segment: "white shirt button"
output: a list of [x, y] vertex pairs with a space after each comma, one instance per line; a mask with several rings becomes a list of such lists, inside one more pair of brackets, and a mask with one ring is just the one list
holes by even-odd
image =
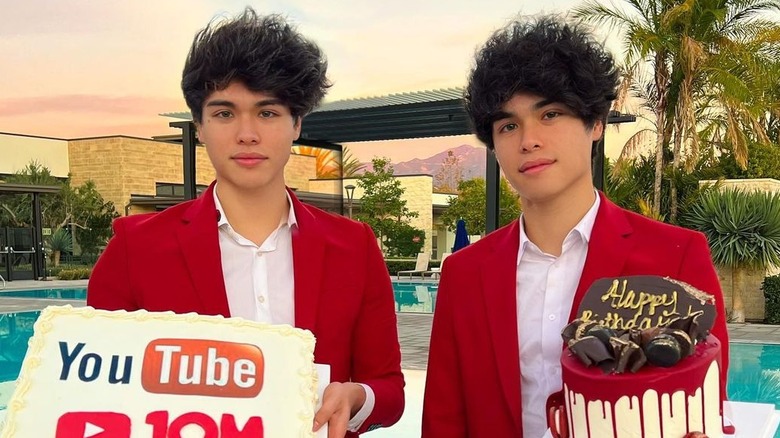
[[550, 314], [548, 317], [550, 321], [554, 321], [556, 318], [557, 317], [553, 314]]
[[263, 303], [265, 302], [265, 297], [261, 295], [259, 297], [258, 295], [257, 301], [262, 304]]

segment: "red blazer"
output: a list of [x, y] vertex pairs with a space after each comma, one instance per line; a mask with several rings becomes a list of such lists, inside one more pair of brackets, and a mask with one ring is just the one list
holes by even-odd
[[[392, 288], [388, 272], [370, 226], [302, 204], [291, 192], [292, 201], [298, 224], [292, 236], [294, 266], [295, 326], [313, 331], [316, 337], [315, 362], [331, 365], [332, 381], [364, 383], [372, 388], [376, 397], [375, 407], [360, 430], [390, 426], [400, 418], [404, 407], [403, 379]], [[114, 223], [114, 235], [94, 268], [88, 286], [87, 304], [100, 309], [193, 312], [201, 314], [230, 316], [223, 276], [218, 238], [217, 213], [212, 193], [213, 185], [196, 200], [183, 203], [156, 214], [138, 215], [117, 219]]]
[[[519, 247], [519, 224], [515, 221], [449, 257], [441, 277], [433, 323], [423, 413], [422, 435], [426, 438], [487, 437], [522, 437], [521, 387], [516, 304], [516, 264]], [[587, 257], [573, 303], [570, 320], [574, 318], [582, 298], [588, 287], [598, 278], [631, 275], [659, 275], [673, 277], [715, 295], [718, 313], [712, 333], [722, 340], [723, 359], [722, 380], [724, 387], [727, 370], [728, 344], [723, 298], [717, 275], [714, 269], [706, 240], [703, 234], [651, 220], [618, 207], [601, 195], [601, 203], [591, 235]]]

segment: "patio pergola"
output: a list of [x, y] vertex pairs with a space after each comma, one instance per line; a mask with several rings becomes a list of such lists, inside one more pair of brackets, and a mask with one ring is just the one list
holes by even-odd
[[44, 256], [42, 214], [40, 199], [40, 195], [45, 194], [55, 194], [60, 192], [60, 187], [56, 186], [35, 185], [0, 183], [0, 194], [23, 195], [28, 194], [32, 195], [32, 225], [34, 246], [29, 250], [16, 250], [7, 245], [0, 247], [0, 257], [6, 257], [6, 272], [0, 272], [0, 274], [10, 277], [11, 254], [16, 253], [28, 253], [32, 254], [32, 274], [34, 279], [44, 277]]
[[[299, 144], [323, 147], [341, 151], [341, 143], [350, 142], [424, 138], [470, 134], [471, 130], [462, 100], [463, 88], [451, 88], [438, 90], [395, 94], [385, 96], [343, 100], [326, 103], [304, 118]], [[194, 195], [195, 179], [195, 129], [189, 113], [171, 113], [162, 115], [184, 119], [169, 125], [183, 129], [185, 194]], [[499, 167], [493, 153], [486, 149], [487, 158], [486, 173], [487, 196], [486, 227], [488, 232], [498, 229], [499, 205]], [[603, 189], [604, 145], [603, 140], [597, 144], [593, 159], [594, 183], [598, 189]], [[635, 116], [612, 111], [609, 115], [607, 124], [634, 122]]]

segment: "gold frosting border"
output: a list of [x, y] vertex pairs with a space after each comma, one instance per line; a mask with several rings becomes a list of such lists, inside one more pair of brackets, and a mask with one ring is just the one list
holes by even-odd
[[[277, 333], [285, 337], [296, 337], [304, 344], [300, 354], [306, 358], [305, 364], [298, 370], [298, 374], [303, 378], [300, 387], [300, 394], [306, 400], [314, 400], [313, 409], [300, 411], [298, 417], [304, 423], [299, 435], [304, 438], [314, 437], [311, 427], [314, 417], [314, 410], [318, 397], [318, 380], [314, 365], [314, 355], [315, 337], [309, 330], [297, 328], [287, 325], [275, 325], [235, 318], [226, 318], [220, 315], [202, 315], [194, 313], [178, 314], [169, 311], [163, 312], [152, 312], [141, 310], [128, 312], [124, 310], [112, 311], [101, 310], [88, 306], [75, 308], [71, 305], [64, 306], [49, 306], [43, 309], [33, 326], [34, 332], [28, 343], [28, 349], [24, 359], [16, 387], [7, 407], [7, 414], [4, 422], [0, 423], [0, 438], [14, 438], [16, 430], [16, 416], [26, 405], [26, 397], [31, 388], [33, 370], [40, 366], [40, 354], [44, 346], [44, 337], [53, 330], [54, 319], [60, 316], [80, 316], [86, 319], [96, 318], [119, 319], [141, 321], [180, 321], [190, 323], [203, 323], [240, 328], [253, 328]], [[312, 383], [306, 385], [307, 380]]]

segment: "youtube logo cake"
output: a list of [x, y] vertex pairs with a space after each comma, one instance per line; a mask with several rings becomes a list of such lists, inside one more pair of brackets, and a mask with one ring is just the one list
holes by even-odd
[[207, 437], [313, 437], [312, 427], [317, 396], [317, 381], [313, 353], [315, 340], [311, 332], [284, 325], [270, 325], [219, 316], [179, 315], [170, 312], [110, 311], [64, 306], [46, 308], [37, 321], [16, 389], [9, 403], [5, 424], [0, 431], [0, 438], [52, 437], [56, 438]]
[[127, 415], [110, 412], [68, 412], [60, 417], [57, 422], [55, 438], [127, 438], [131, 437], [131, 420]]

